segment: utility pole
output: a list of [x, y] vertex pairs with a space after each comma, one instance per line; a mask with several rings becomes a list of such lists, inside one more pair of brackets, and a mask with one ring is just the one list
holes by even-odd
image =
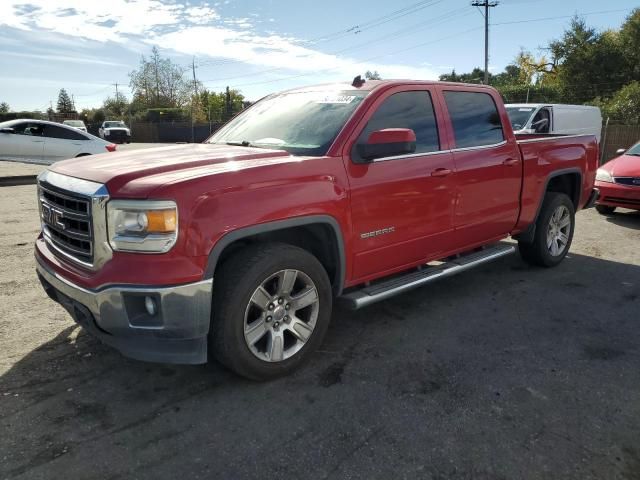
[[195, 71], [195, 57], [193, 57], [192, 62], [193, 82], [195, 95], [194, 96], [191, 103], [191, 117], [192, 129], [191, 127], [192, 133], [192, 143], [195, 143], [195, 137], [194, 114], [194, 102], [197, 101], [197, 83]]
[[478, 1], [476, 0], [471, 3], [472, 6], [479, 7], [484, 7], [485, 11], [484, 15], [485, 25], [485, 46], [484, 79], [484, 84], [487, 85], [489, 84], [488, 70], [489, 56], [489, 8], [496, 7], [499, 2], [497, 1], [488, 1], [490, 0]]
[[111, 84], [115, 86], [116, 100], [116, 102], [119, 98], [118, 87], [119, 84], [116, 82], [115, 84]]

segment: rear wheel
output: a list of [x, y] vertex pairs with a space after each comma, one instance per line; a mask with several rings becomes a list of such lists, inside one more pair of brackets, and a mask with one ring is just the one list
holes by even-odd
[[598, 212], [599, 213], [603, 215], [609, 215], [613, 214], [616, 208], [617, 207], [612, 207], [604, 205], [596, 205], [595, 207]]
[[330, 320], [332, 304], [331, 285], [325, 269], [315, 257], [303, 249], [286, 244], [265, 244], [250, 247], [231, 257], [216, 272], [214, 285], [213, 314], [210, 341], [211, 352], [223, 364], [240, 375], [257, 380], [266, 380], [287, 374], [295, 369], [321, 344]]
[[522, 258], [530, 264], [547, 267], [557, 266], [565, 257], [570, 247], [574, 233], [575, 221], [575, 210], [572, 202], [566, 194], [555, 192], [547, 192], [536, 224], [536, 229], [533, 242], [529, 243], [519, 241], [519, 250]]

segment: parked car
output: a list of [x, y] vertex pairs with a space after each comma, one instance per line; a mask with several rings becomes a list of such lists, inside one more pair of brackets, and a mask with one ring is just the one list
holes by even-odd
[[65, 125], [78, 129], [82, 131], [87, 132], [87, 130], [86, 126], [82, 120], [64, 120], [63, 123]]
[[599, 150], [594, 135], [558, 137], [517, 141], [499, 93], [489, 86], [420, 81], [356, 81], [352, 84], [305, 87], [267, 96], [235, 117], [204, 143], [116, 153], [105, 163], [103, 157], [58, 163], [40, 175], [38, 183], [43, 230], [35, 245], [38, 275], [50, 297], [64, 306], [80, 325], [109, 345], [134, 358], [158, 362], [205, 363], [210, 354], [238, 373], [253, 379], [268, 379], [293, 371], [320, 345], [329, 323], [334, 299], [356, 309], [515, 252], [514, 245], [498, 241], [510, 235], [517, 239], [521, 256], [531, 264], [551, 267], [561, 263], [572, 243], [575, 211], [593, 205], [598, 192], [593, 189]]
[[56, 161], [70, 158], [115, 151], [115, 145], [72, 127], [47, 121], [24, 119], [19, 119], [0, 123], [0, 159], [21, 161], [26, 160]]
[[611, 160], [597, 170], [596, 185], [600, 192], [600, 197], [597, 202], [596, 208], [599, 213], [606, 215], [612, 214], [617, 207], [640, 210], [640, 142], [627, 150], [621, 149], [617, 151], [618, 157]]
[[586, 134], [596, 136], [599, 143], [601, 138], [602, 120], [600, 109], [592, 106], [556, 104], [527, 104], [507, 104], [506, 108], [515, 134], [565, 134], [581, 135]]
[[107, 140], [120, 143], [130, 143], [131, 139], [131, 132], [124, 122], [120, 121], [104, 121], [99, 129], [99, 136], [104, 139]]

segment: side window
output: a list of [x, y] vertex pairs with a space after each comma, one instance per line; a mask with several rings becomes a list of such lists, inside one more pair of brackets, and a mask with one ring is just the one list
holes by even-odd
[[549, 133], [550, 129], [550, 123], [551, 117], [549, 109], [543, 107], [536, 115], [532, 122], [532, 127], [536, 128], [535, 129], [536, 133]]
[[43, 130], [43, 125], [31, 122], [25, 122], [23, 123], [18, 123], [13, 126], [15, 134], [31, 136], [42, 136]]
[[446, 91], [444, 94], [446, 103], [453, 127], [456, 144], [456, 148], [463, 148], [495, 144], [503, 141], [504, 137], [501, 120], [497, 108], [493, 99], [489, 94], [478, 92]]
[[46, 125], [45, 127], [44, 136], [50, 138], [64, 139], [73, 140], [86, 140], [87, 138], [73, 130], [67, 128], [51, 125]]
[[415, 153], [423, 153], [436, 151], [440, 149], [436, 119], [430, 93], [426, 91], [408, 91], [394, 94], [389, 97], [380, 105], [367, 124], [360, 136], [357, 143], [365, 143], [372, 132], [378, 130], [390, 128], [407, 128], [414, 130], [416, 137], [416, 148]]

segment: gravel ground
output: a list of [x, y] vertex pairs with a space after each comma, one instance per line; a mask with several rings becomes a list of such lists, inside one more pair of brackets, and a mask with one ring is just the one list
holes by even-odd
[[311, 479], [639, 479], [640, 469], [640, 213], [623, 212], [607, 219], [592, 210], [580, 213], [571, 254], [558, 268], [548, 270], [528, 267], [515, 255], [357, 312], [336, 311], [325, 344], [308, 365], [290, 377], [264, 384], [242, 380], [218, 366], [177, 366], [149, 364], [126, 359], [78, 329], [62, 309], [46, 298], [35, 277], [32, 244], [38, 229], [34, 186], [0, 188], [0, 214], [5, 226], [0, 236], [0, 479], [306, 478]]

